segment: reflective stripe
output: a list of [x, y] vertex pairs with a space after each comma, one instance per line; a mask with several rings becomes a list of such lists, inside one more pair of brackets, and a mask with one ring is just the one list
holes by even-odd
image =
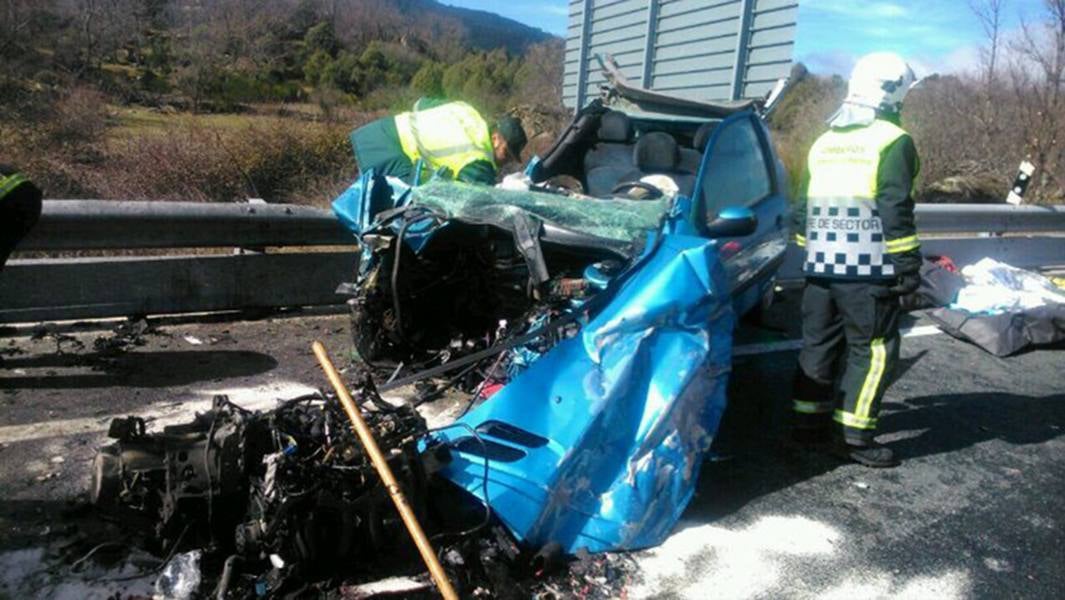
[[834, 414], [834, 420], [839, 423], [847, 427], [866, 430], [876, 429], [877, 424], [877, 418], [868, 418], [845, 412], [841, 410], [836, 410]]
[[872, 339], [870, 368], [858, 397], [855, 409], [855, 416], [865, 419], [869, 419], [872, 404], [882, 381], [886, 365], [886, 351], [883, 338]]
[[798, 413], [805, 414], [824, 414], [831, 413], [833, 409], [832, 403], [826, 403], [810, 402], [798, 400], [793, 400], [793, 410]]
[[885, 244], [887, 253], [892, 254], [905, 252], [916, 249], [920, 247], [920, 243], [917, 235], [913, 235], [893, 240], [887, 240]]
[[795, 241], [797, 245], [801, 247], [805, 247], [806, 245], [806, 240], [805, 236], [799, 234], [795, 234]]
[[13, 174], [13, 175], [5, 177], [0, 177], [0, 199], [4, 198], [9, 193], [22, 184], [29, 181], [22, 175], [18, 173]]

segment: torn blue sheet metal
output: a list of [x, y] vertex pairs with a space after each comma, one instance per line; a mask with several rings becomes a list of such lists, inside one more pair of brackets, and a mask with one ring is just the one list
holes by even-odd
[[[607, 275], [590, 278], [611, 297], [576, 334], [540, 356], [530, 351], [528, 364], [497, 394], [459, 420], [459, 425], [436, 434], [452, 445], [454, 458], [443, 475], [487, 503], [518, 539], [534, 548], [556, 541], [566, 552], [628, 550], [655, 546], [664, 541], [692, 498], [703, 457], [713, 440], [725, 408], [734, 318], [726, 273], [718, 257], [716, 242], [700, 236], [691, 223], [691, 201], [680, 197], [661, 231], [651, 235], [642, 257], [616, 278], [622, 284], [614, 290]], [[355, 233], [373, 230], [372, 215], [404, 203], [403, 191], [391, 190], [391, 182], [366, 174], [333, 204], [337, 214]], [[490, 462], [486, 498], [483, 483], [485, 454]], [[426, 238], [446, 222], [426, 223]], [[419, 241], [406, 236], [403, 241], [418, 253]], [[480, 438], [472, 436], [464, 427], [472, 428]]]
[[385, 210], [400, 206], [409, 188], [397, 180], [390, 182], [384, 178], [376, 175], [372, 168], [360, 174], [356, 180], [333, 201], [332, 206], [334, 212], [340, 221], [357, 236], [369, 229], [376, 215]]
[[487, 503], [518, 539], [535, 548], [556, 541], [566, 552], [628, 550], [656, 546], [665, 540], [692, 497], [703, 457], [716, 434], [725, 406], [734, 322], [725, 273], [712, 241], [686, 233], [684, 224], [667, 227], [660, 244], [649, 245], [649, 252], [606, 307], [589, 321], [577, 336], [560, 342], [491, 398], [458, 421], [476, 430], [487, 447], [489, 462], [488, 498], [483, 498], [484, 453], [481, 442], [458, 426], [439, 434], [457, 449], [444, 475]]
[[[397, 178], [378, 176], [372, 168], [360, 174], [356, 180], [333, 201], [332, 208], [339, 221], [362, 241], [361, 236], [374, 228], [378, 215], [388, 210], [406, 206], [410, 201], [412, 187]], [[436, 222], [426, 219], [419, 222], [411, 223], [404, 233], [404, 243], [411, 247], [415, 252], [419, 252], [439, 226]], [[373, 265], [372, 257], [373, 249], [370, 244], [363, 244], [360, 263], [360, 274], [364, 275]], [[397, 219], [388, 225], [393, 233], [398, 233], [402, 225]]]

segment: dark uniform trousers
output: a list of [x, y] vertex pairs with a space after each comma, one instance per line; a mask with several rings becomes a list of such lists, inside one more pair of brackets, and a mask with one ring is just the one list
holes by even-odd
[[798, 428], [817, 428], [827, 426], [831, 417], [843, 427], [845, 440], [850, 444], [869, 445], [874, 437], [882, 398], [899, 357], [899, 300], [889, 290], [890, 282], [865, 281], [860, 282], [807, 278], [802, 303], [804, 346], [800, 354], [794, 401]]

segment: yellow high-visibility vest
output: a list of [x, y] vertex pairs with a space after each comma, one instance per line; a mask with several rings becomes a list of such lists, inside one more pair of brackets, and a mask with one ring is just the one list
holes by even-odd
[[466, 166], [475, 161], [484, 160], [494, 165], [494, 155], [489, 126], [482, 116], [466, 102], [452, 102], [426, 110], [418, 110], [397, 115], [395, 121], [404, 154], [415, 164], [419, 159], [424, 161], [429, 170], [435, 171], [443, 167], [449, 169], [453, 178]]
[[895, 275], [894, 265], [884, 258], [886, 254], [907, 251], [919, 247], [916, 236], [895, 240], [886, 240], [876, 202], [880, 161], [883, 152], [907, 133], [900, 126], [878, 119], [868, 126], [829, 130], [814, 143], [808, 158], [809, 183], [807, 197], [806, 231], [802, 241], [806, 249], [805, 274], [816, 277], [889, 278]]

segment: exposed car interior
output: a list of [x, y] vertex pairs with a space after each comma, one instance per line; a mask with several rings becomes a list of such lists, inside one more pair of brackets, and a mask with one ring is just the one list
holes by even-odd
[[664, 191], [656, 189], [649, 176], [666, 176], [676, 184], [677, 193], [691, 196], [704, 151], [718, 121], [702, 121], [666, 120], [634, 118], [622, 112], [592, 105], [582, 111], [556, 145], [544, 155], [539, 176], [543, 179], [565, 175], [571, 176], [581, 183], [585, 195], [601, 198], [628, 196], [630, 191], [640, 189], [654, 193], [640, 197], [660, 197]]
[[[730, 113], [689, 115], [613, 110], [596, 100], [581, 110], [553, 146], [528, 173], [535, 186], [521, 189], [429, 183], [412, 190], [411, 208], [391, 214], [405, 224], [381, 231], [399, 240], [373, 251], [372, 266], [353, 301], [353, 334], [362, 359], [379, 366], [418, 365], [485, 348], [512, 326], [527, 327], [534, 319], [596, 296], [610, 278], [595, 274], [624, 265], [640, 254], [647, 239], [642, 233], [658, 226], [671, 204], [662, 184], [668, 182], [672, 192], [693, 198], [693, 220], [705, 236], [739, 238], [752, 235], [760, 222], [771, 229], [787, 206], [784, 198], [765, 205], [774, 188], [771, 147], [767, 150], [754, 117], [726, 119]], [[757, 250], [784, 234], [733, 243], [730, 264], [743, 265], [743, 285], [764, 284], [755, 274], [783, 249]], [[414, 219], [433, 219], [433, 235], [408, 247], [403, 238]], [[718, 217], [727, 208], [746, 210], [745, 216]], [[701, 189], [696, 189], [701, 168], [705, 170]], [[703, 157], [716, 134], [711, 156]], [[757, 301], [761, 287], [749, 295]]]

